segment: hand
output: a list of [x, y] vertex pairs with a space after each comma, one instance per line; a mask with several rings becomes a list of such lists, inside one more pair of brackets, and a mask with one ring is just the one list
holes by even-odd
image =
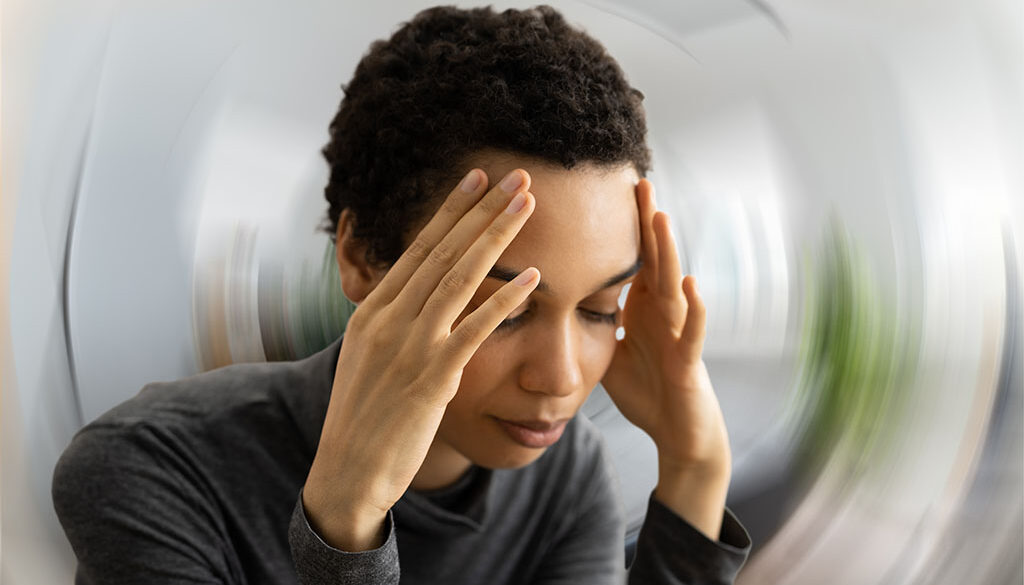
[[422, 464], [448, 404], [457, 391], [464, 367], [493, 329], [532, 292], [540, 277], [536, 268], [529, 268], [497, 291], [480, 306], [456, 323], [482, 281], [533, 211], [536, 202], [528, 190], [531, 178], [524, 170], [516, 170], [481, 198], [486, 188], [486, 173], [475, 168], [451, 194], [410, 246], [351, 315], [339, 356], [329, 404], [319, 446], [303, 491], [303, 506], [318, 535], [334, 547], [349, 551], [367, 550], [380, 545], [385, 515], [411, 483]]
[[666, 214], [655, 209], [651, 182], [641, 179], [636, 188], [641, 227], [641, 257], [643, 266], [631, 286], [622, 315], [625, 336], [618, 343], [612, 362], [602, 381], [609, 394], [626, 418], [651, 436], [659, 452], [659, 483], [654, 496], [712, 538], [717, 538], [731, 470], [731, 456], [724, 419], [701, 356], [705, 337], [706, 311], [692, 275], [683, 278], [676, 246]]

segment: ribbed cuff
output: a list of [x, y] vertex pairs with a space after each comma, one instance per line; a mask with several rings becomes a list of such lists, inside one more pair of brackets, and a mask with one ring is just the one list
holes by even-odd
[[301, 585], [336, 585], [358, 583], [370, 585], [399, 584], [400, 566], [392, 513], [389, 509], [385, 521], [385, 542], [379, 548], [361, 552], [347, 552], [331, 547], [310, 526], [302, 504], [301, 491], [289, 525], [289, 541], [295, 568]]
[[653, 497], [653, 493], [649, 501], [647, 515], [638, 539], [636, 558], [630, 570], [631, 583], [673, 583], [731, 584], [746, 560], [751, 548], [750, 537], [731, 511], [724, 509], [722, 527], [719, 540], [713, 541]]

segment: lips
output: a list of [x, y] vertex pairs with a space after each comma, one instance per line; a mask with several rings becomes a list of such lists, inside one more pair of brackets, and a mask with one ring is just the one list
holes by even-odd
[[495, 418], [499, 425], [513, 441], [525, 447], [532, 448], [546, 448], [557, 442], [563, 433], [569, 419], [564, 419], [552, 422], [540, 420], [513, 421]]

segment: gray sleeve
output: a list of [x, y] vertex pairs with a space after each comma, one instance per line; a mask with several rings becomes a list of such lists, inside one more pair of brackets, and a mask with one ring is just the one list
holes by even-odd
[[629, 574], [629, 585], [715, 585], [732, 584], [750, 552], [751, 542], [746, 531], [730, 511], [725, 509], [719, 540], [713, 541], [655, 499], [652, 495], [649, 501], [648, 512], [638, 540], [636, 557]]
[[657, 585], [717, 585], [732, 584], [749, 553], [751, 543], [746, 531], [731, 512], [724, 510], [723, 525], [719, 541], [713, 541], [651, 496], [646, 517], [638, 540], [636, 557], [627, 574], [624, 568], [624, 525], [622, 513], [615, 489], [593, 490], [588, 505], [576, 519], [575, 524], [545, 561], [536, 585], [602, 584]]
[[599, 435], [595, 444], [578, 446], [576, 450], [594, 449], [595, 457], [582, 459], [589, 462], [585, 471], [575, 474], [567, 489], [576, 489], [569, 499], [570, 504], [558, 514], [567, 519], [558, 539], [545, 557], [534, 585], [623, 585], [720, 585], [733, 583], [750, 550], [751, 542], [745, 530], [731, 512], [725, 510], [719, 541], [713, 541], [654, 498], [653, 492], [649, 498], [648, 509], [637, 543], [637, 554], [628, 572], [625, 568], [625, 513], [616, 472]]
[[380, 547], [370, 551], [352, 553], [335, 549], [322, 540], [311, 527], [305, 514], [300, 493], [290, 523], [288, 535], [293, 559], [301, 585], [346, 585], [350, 584], [371, 585], [395, 585], [399, 583], [400, 569], [398, 551], [392, 514], [389, 510], [385, 523], [385, 543]]
[[52, 494], [55, 510], [78, 560], [76, 579], [78, 585], [110, 585], [230, 584], [242, 582], [241, 569], [224, 548], [226, 527], [216, 521], [217, 513], [200, 486], [182, 480], [189, 464], [167, 441], [160, 440], [157, 430], [139, 424], [129, 432], [115, 427], [94, 427], [78, 434], [63, 454], [55, 469], [52, 486]]

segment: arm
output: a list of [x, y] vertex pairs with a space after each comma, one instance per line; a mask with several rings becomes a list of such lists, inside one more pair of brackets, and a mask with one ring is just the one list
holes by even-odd
[[652, 496], [649, 502], [647, 515], [638, 540], [636, 557], [630, 569], [629, 580], [630, 585], [653, 584], [679, 585], [690, 584], [725, 585], [733, 583], [750, 550], [750, 539], [736, 518], [727, 510], [720, 514], [718, 521], [722, 527], [718, 539], [711, 539]]
[[227, 538], [224, 527], [217, 523], [218, 513], [197, 485], [181, 480], [188, 463], [176, 455], [172, 437], [161, 437], [157, 429], [140, 423], [124, 427], [92, 426], [78, 434], [64, 453], [55, 470], [52, 487], [55, 510], [78, 560], [76, 583], [80, 585], [110, 585], [229, 584], [242, 582], [240, 572], [224, 549]]
[[304, 511], [300, 494], [291, 518], [288, 537], [293, 559], [301, 583], [346, 583], [397, 584], [400, 578], [398, 548], [394, 531], [393, 518], [389, 511], [386, 517], [383, 528], [383, 544], [375, 549], [353, 553], [339, 550], [326, 543], [311, 527]]
[[[397, 583], [398, 558], [388, 511], [408, 486], [419, 467], [466, 362], [494, 327], [531, 292], [539, 277], [535, 268], [525, 271], [526, 278], [507, 284], [455, 325], [480, 281], [533, 210], [533, 197], [527, 192], [529, 176], [518, 170], [520, 178], [513, 192], [496, 188], [485, 195], [485, 178], [468, 190], [457, 189], [407, 252], [354, 314], [340, 354], [326, 420], [315, 460], [292, 517], [288, 538], [296, 571], [302, 583]], [[78, 584], [228, 584], [245, 582], [246, 569], [230, 547], [236, 528], [225, 523], [215, 495], [188, 459], [190, 447], [136, 416], [128, 422], [92, 426], [73, 441], [54, 473], [53, 504], [79, 560]], [[505, 213], [511, 199], [520, 205]], [[353, 571], [335, 571], [344, 565]]]
[[[731, 475], [731, 454], [724, 419], [701, 356], [705, 337], [706, 311], [693, 277], [683, 278], [675, 242], [672, 236], [667, 215], [656, 210], [651, 183], [642, 179], [636, 189], [640, 221], [642, 267], [631, 287], [623, 313], [624, 334], [602, 383], [625, 417], [650, 435], [658, 449], [659, 477], [645, 526], [647, 537], [638, 542], [638, 573], [644, 575], [643, 560], [650, 556], [663, 558], [662, 552], [646, 550], [652, 548], [670, 549], [672, 543], [682, 543], [693, 539], [675, 540], [671, 526], [681, 535], [694, 530], [709, 542], [718, 540], [722, 532], [726, 495]], [[690, 558], [682, 566], [703, 566], [702, 554], [716, 554], [703, 545], [674, 551], [677, 556]], [[735, 573], [726, 578], [694, 575], [676, 582], [731, 582]], [[675, 517], [675, 525], [664, 512]], [[650, 529], [653, 520], [658, 529]]]
[[[379, 551], [393, 539], [387, 517], [422, 465], [449, 401], [456, 393], [464, 366], [495, 327], [532, 292], [540, 277], [536, 269], [528, 269], [467, 315], [462, 316], [476, 289], [534, 209], [527, 173], [518, 169], [486, 194], [486, 175], [477, 169], [468, 174], [405, 252], [363, 299], [350, 319], [340, 353], [319, 446], [304, 487], [293, 523], [292, 541], [296, 564], [340, 558], [346, 554]], [[347, 262], [353, 246], [345, 214], [338, 235], [339, 263]], [[311, 535], [321, 542], [320, 554], [305, 555], [313, 542]]]
[[[569, 524], [545, 558], [533, 585], [577, 584], [596, 585], [620, 585], [627, 581], [624, 566], [624, 512], [612, 464], [601, 449], [586, 477], [573, 480], [572, 485], [579, 486], [580, 493], [573, 494], [569, 500], [580, 504], [565, 511]], [[749, 552], [750, 542], [743, 528], [728, 510], [719, 513], [718, 521], [722, 527], [719, 541], [710, 538], [656, 499], [652, 493], [645, 520], [638, 539], [637, 554], [628, 573], [628, 583], [635, 585], [653, 584], [676, 585], [696, 584], [719, 585], [732, 583]]]

